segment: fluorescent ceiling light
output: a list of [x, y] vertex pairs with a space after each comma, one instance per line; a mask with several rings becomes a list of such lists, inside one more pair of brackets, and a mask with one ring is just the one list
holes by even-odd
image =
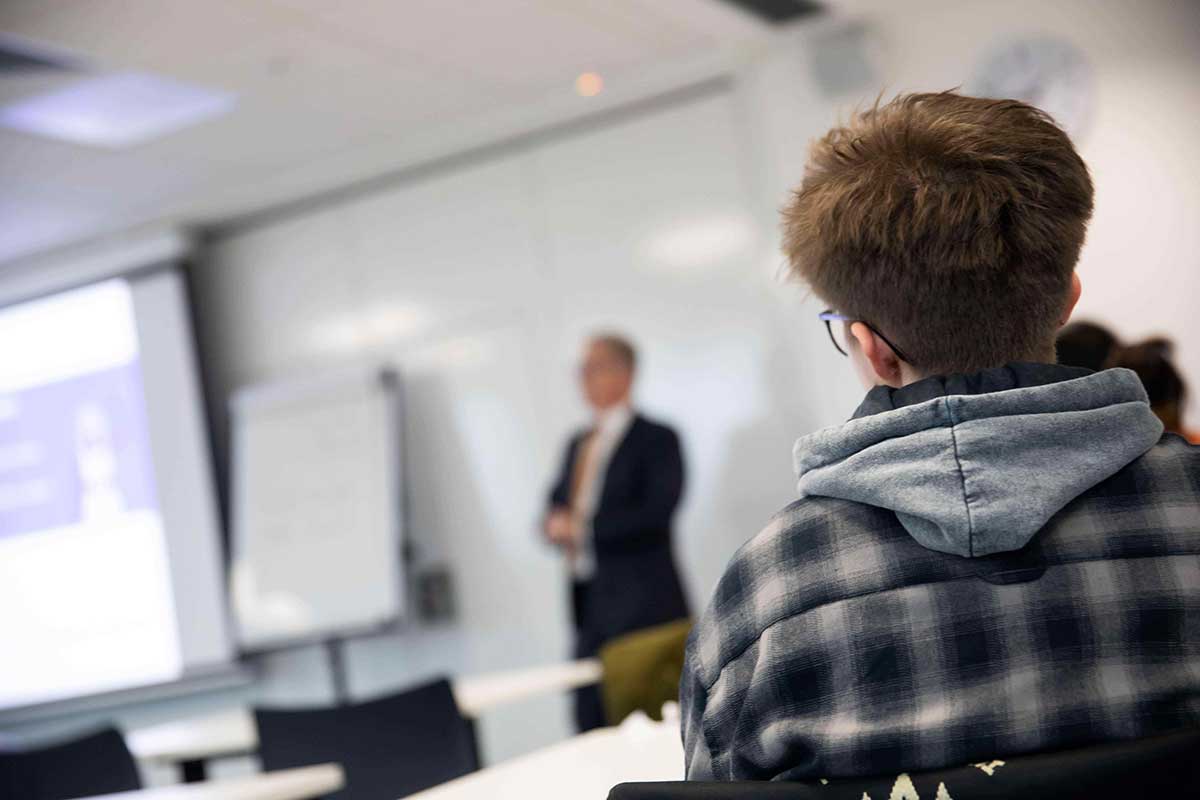
[[84, 80], [62, 89], [24, 99], [0, 108], [0, 125], [16, 130], [79, 144], [110, 148], [126, 147], [142, 143], [230, 111], [236, 102], [232, 93], [211, 90], [151, 75], [138, 73], [118, 73]]

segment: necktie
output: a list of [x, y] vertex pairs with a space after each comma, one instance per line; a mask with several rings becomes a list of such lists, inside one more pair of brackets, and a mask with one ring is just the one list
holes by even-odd
[[[578, 524], [581, 520], [586, 494], [589, 490], [594, 463], [595, 446], [598, 438], [597, 431], [593, 430], [583, 438], [578, 446], [573, 466], [569, 499], [570, 512]], [[573, 569], [578, 555], [579, 541], [574, 541], [567, 548], [568, 560]], [[577, 530], [582, 530], [581, 524]]]
[[591, 481], [591, 473], [593, 466], [593, 457], [596, 441], [598, 437], [596, 431], [592, 430], [581, 441], [578, 447], [573, 466], [569, 500], [569, 505], [573, 514], [578, 514], [581, 510], [585, 490]]

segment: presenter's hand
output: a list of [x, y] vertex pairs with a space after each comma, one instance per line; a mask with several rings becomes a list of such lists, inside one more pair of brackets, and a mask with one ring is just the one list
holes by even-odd
[[575, 521], [567, 509], [559, 508], [551, 512], [547, 517], [545, 523], [545, 533], [548, 540], [558, 546], [569, 546], [574, 543], [575, 535]]

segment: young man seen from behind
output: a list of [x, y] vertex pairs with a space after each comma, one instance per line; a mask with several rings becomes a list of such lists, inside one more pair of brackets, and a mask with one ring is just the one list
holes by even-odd
[[802, 184], [784, 214], [784, 247], [793, 270], [831, 307], [822, 322], [871, 390], [848, 423], [803, 437], [794, 447], [799, 497], [735, 555], [689, 642], [681, 691], [687, 776], [693, 779], [815, 779], [923, 770], [1151, 735], [1200, 724], [1200, 449], [1162, 431], [1136, 375], [1120, 368], [1098, 372], [1055, 365], [1054, 341], [1081, 293], [1075, 267], [1092, 209], [1093, 187], [1086, 167], [1067, 137], [1045, 114], [1021, 102], [938, 94], [907, 95], [860, 115], [815, 143]]

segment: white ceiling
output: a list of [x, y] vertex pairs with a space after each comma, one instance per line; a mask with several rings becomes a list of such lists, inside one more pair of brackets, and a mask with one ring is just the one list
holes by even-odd
[[[101, 151], [0, 130], [0, 262], [112, 230], [152, 221], [208, 223], [417, 163], [492, 139], [605, 108], [695, 78], [766, 36], [766, 24], [717, 0], [370, 0], [3, 0], [0, 4], [0, 30], [81, 55], [93, 71], [146, 71], [236, 93], [240, 103], [232, 114], [125, 151]], [[62, 84], [72, 76], [10, 77], [0, 77], [0, 103]], [[589, 69], [605, 76], [606, 92], [591, 100], [574, 96], [573, 79]]]

